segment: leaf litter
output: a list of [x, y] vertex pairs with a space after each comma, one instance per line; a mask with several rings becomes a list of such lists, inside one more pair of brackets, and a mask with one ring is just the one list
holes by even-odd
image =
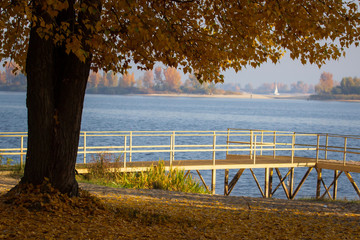
[[[84, 190], [80, 190], [80, 196], [71, 198], [58, 192], [49, 185], [45, 184], [41, 186], [25, 186], [21, 192], [12, 192], [0, 195], [0, 239], [231, 239], [360, 239], [360, 220], [359, 203], [354, 203], [356, 210], [350, 211], [342, 211], [343, 207], [336, 208], [332, 211], [322, 202], [323, 211], [318, 208], [306, 207], [300, 208], [296, 207], [299, 201], [288, 201], [289, 204], [273, 199], [265, 199], [230, 197], [237, 202], [228, 203], [225, 197], [194, 194], [173, 193], [169, 195], [166, 191], [150, 191], [152, 195], [146, 194], [141, 190], [127, 190], [136, 194], [120, 194], [108, 187], [101, 187], [110, 191], [94, 191], [90, 193]], [[309, 203], [305, 206], [317, 205], [317, 203]], [[91, 190], [90, 186], [84, 185], [83, 187]]]

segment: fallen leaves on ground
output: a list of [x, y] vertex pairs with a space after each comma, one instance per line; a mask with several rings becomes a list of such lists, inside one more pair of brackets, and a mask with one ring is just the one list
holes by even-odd
[[0, 196], [0, 239], [169, 239], [309, 239], [360, 239], [360, 213], [341, 214], [334, 212], [317, 212], [294, 209], [279, 209], [256, 205], [244, 204], [235, 206], [216, 201], [209, 201], [170, 198], [161, 198], [138, 196], [124, 196], [116, 194], [97, 194], [97, 197], [81, 190], [81, 197], [70, 198], [55, 191], [50, 188], [46, 191], [40, 191], [35, 187], [31, 187], [26, 191], [16, 195], [12, 194]]

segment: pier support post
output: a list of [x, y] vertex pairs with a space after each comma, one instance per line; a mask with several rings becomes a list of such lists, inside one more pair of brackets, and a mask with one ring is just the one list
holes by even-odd
[[294, 174], [295, 176], [294, 172], [294, 168], [293, 166], [290, 170], [289, 183], [289, 195], [291, 200], [293, 198], [294, 188], [294, 176], [295, 178]]
[[207, 191], [210, 192], [210, 191], [202, 176], [200, 172], [198, 171], [200, 170], [196, 170], [196, 172], [197, 172], [199, 177]]
[[272, 195], [272, 191], [273, 177], [273, 168], [270, 168], [269, 171], [269, 175], [270, 173], [269, 178], [269, 196], [271, 199]]
[[216, 169], [212, 169], [212, 176], [211, 189], [211, 193], [214, 194], [215, 194], [216, 182]]
[[269, 168], [265, 168], [265, 188], [264, 190], [265, 198], [268, 198], [269, 196]]
[[318, 169], [317, 170], [317, 180], [316, 195], [316, 199], [319, 199], [320, 197], [321, 190], [322, 176], [322, 169], [320, 168]]
[[227, 196], [229, 191], [228, 179], [229, 177], [229, 169], [225, 169], [224, 184], [224, 195]]
[[227, 192], [226, 195], [230, 195], [231, 192], [234, 188], [236, 184], [240, 178], [245, 169], [239, 169], [239, 171], [238, 171], [230, 182], [228, 186]]
[[337, 181], [338, 177], [338, 170], [334, 170], [334, 183], [333, 188], [334, 186], [333, 191], [333, 200], [336, 200], [337, 196], [337, 185], [338, 179]]
[[354, 188], [359, 197], [360, 197], [360, 190], [355, 181], [352, 177], [349, 172], [345, 171], [344, 172], [352, 185], [353, 185]]
[[273, 168], [265, 168], [265, 188], [264, 190], [265, 194], [265, 198], [273, 197], [272, 196], [272, 182], [273, 172]]

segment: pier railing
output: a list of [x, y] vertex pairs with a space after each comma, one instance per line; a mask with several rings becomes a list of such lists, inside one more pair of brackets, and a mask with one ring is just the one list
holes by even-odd
[[[214, 166], [216, 159], [224, 159], [228, 155], [243, 154], [249, 154], [249, 158], [256, 164], [257, 157], [264, 155], [275, 157], [279, 155], [284, 156], [291, 156], [291, 162], [296, 156], [314, 158], [317, 162], [324, 159], [342, 161], [344, 166], [350, 161], [360, 161], [360, 136], [348, 136], [329, 134], [299, 133], [287, 131], [275, 131], [240, 129], [229, 129], [225, 131], [85, 131], [81, 132], [78, 153], [78, 162], [86, 164], [90, 156], [104, 152], [121, 155], [124, 168], [128, 162], [142, 160], [157, 160], [162, 159], [171, 161], [190, 159], [205, 159], [212, 159]], [[0, 132], [0, 160], [16, 157], [15, 161], [23, 166], [27, 149], [27, 132]]]

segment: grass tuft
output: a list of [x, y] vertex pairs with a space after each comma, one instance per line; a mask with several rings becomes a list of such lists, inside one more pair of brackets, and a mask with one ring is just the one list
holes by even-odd
[[[192, 178], [191, 174], [185, 175], [185, 171], [180, 169], [172, 168], [169, 171], [165, 170], [165, 165], [164, 161], [160, 160], [157, 165], [152, 165], [146, 172], [140, 172], [124, 173], [116, 171], [116, 168], [121, 162], [121, 157], [114, 157], [114, 155], [107, 153], [101, 153], [94, 158], [89, 168], [89, 174], [78, 176], [78, 181], [87, 182], [115, 187], [141, 189], [157, 189], [195, 193], [210, 193], [196, 179]], [[112, 168], [115, 169], [114, 171], [109, 170]]]

